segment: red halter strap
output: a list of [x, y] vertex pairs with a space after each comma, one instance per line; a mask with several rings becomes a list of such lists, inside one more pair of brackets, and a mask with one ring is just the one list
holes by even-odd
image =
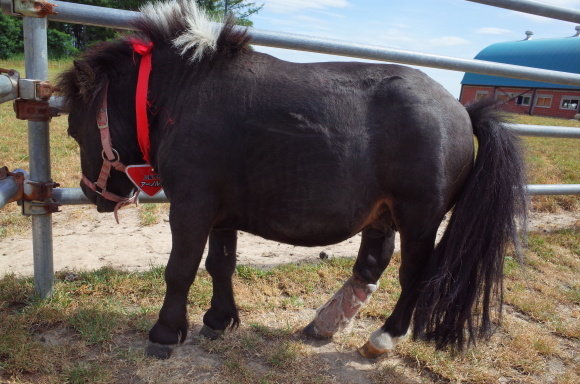
[[[130, 197], [121, 197], [106, 190], [108, 178], [112, 167], [121, 172], [125, 173], [126, 166], [120, 162], [119, 155], [117, 151], [113, 149], [110, 134], [107, 110], [107, 102], [108, 82], [105, 87], [102, 105], [97, 116], [97, 125], [100, 131], [101, 138], [103, 163], [98, 179], [95, 183], [91, 182], [85, 175], [82, 175], [82, 182], [92, 190], [102, 196], [106, 199], [117, 203], [114, 210], [115, 220], [119, 223], [117, 212], [122, 206], [136, 202], [140, 191], [139, 189]], [[134, 39], [130, 41], [134, 51], [142, 56], [141, 62], [139, 68], [138, 79], [136, 93], [136, 113], [137, 135], [139, 145], [145, 162], [149, 164], [150, 143], [147, 111], [148, 101], [147, 102], [149, 77], [152, 67], [152, 53], [153, 43]]]
[[147, 112], [148, 100], [148, 92], [149, 78], [152, 67], [152, 54], [153, 42], [144, 42], [133, 38], [130, 42], [132, 44], [134, 51], [142, 56], [139, 68], [138, 79], [136, 90], [136, 120], [138, 141], [145, 163], [150, 164], [150, 149], [149, 128]]

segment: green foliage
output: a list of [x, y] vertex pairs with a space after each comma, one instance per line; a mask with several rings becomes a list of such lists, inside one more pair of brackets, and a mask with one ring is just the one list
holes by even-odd
[[[49, 24], [49, 31], [56, 31], [69, 36], [69, 42], [77, 51], [83, 51], [91, 45], [98, 42], [107, 41], [113, 39], [118, 35], [115, 29], [90, 26], [79, 24], [54, 22]], [[142, 5], [149, 1], [143, 0], [121, 1], [114, 0], [69, 0], [68, 2], [101, 7], [121, 9], [122, 10], [137, 10]], [[69, 56], [74, 54], [77, 52], [72, 52]]]
[[[113, 29], [70, 23], [50, 22], [48, 29], [48, 53], [50, 58], [55, 59], [73, 56], [83, 51], [91, 45], [96, 43], [113, 39], [118, 36], [118, 32]], [[260, 11], [263, 5], [256, 6], [256, 3], [243, 0], [195, 0], [199, 5], [207, 10], [209, 14], [219, 17], [232, 13], [238, 20], [238, 24], [245, 26], [253, 26], [249, 17]], [[0, 59], [4, 60], [13, 58], [23, 54], [24, 49], [22, 35], [22, 21], [19, 17], [6, 16], [0, 13]], [[66, 2], [110, 8], [136, 11], [143, 5], [149, 2], [149, 0], [70, 0]]]
[[74, 45], [70, 35], [55, 29], [48, 29], [47, 34], [47, 38], [48, 52], [50, 59], [60, 59], [76, 55], [79, 51]]
[[230, 13], [236, 17], [239, 25], [246, 26], [252, 26], [253, 22], [248, 18], [262, 9], [263, 5], [256, 6], [255, 2], [246, 3], [246, 0], [196, 0], [197, 4], [206, 10], [210, 14], [222, 17]]
[[22, 53], [24, 49], [23, 47], [22, 30], [22, 20], [6, 16], [0, 13], [0, 59], [6, 59]]

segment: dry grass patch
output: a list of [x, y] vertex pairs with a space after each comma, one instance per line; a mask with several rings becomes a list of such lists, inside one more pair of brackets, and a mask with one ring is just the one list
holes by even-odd
[[[578, 154], [577, 139], [542, 138], [536, 137], [523, 137], [522, 141], [527, 169], [529, 184], [575, 184], [580, 183], [580, 158]], [[580, 197], [572, 195], [565, 195], [561, 196], [535, 196], [531, 197], [532, 209], [545, 212], [553, 212], [572, 211], [580, 209]], [[514, 114], [510, 114], [509, 118], [512, 123], [554, 126], [576, 127], [580, 129], [580, 121]]]
[[525, 256], [525, 262], [527, 266], [525, 269], [517, 268], [507, 274], [505, 299], [507, 303], [514, 306], [534, 320], [540, 322], [551, 331], [563, 336], [577, 339], [580, 335], [580, 299], [580, 286], [577, 279], [577, 275], [580, 268], [579, 227], [575, 227], [567, 229], [543, 234], [531, 233], [529, 239], [529, 247]]
[[156, 267], [145, 273], [129, 273], [106, 268], [91, 272], [62, 271], [58, 273], [54, 294], [49, 300], [39, 301], [33, 294], [32, 280], [6, 276], [0, 282], [0, 382], [15, 383], [125, 383], [129, 382], [166, 383], [456, 383], [572, 383], [580, 380], [577, 370], [578, 332], [578, 291], [577, 281], [579, 238], [575, 228], [562, 231], [532, 234], [524, 270], [513, 261], [506, 263], [506, 310], [503, 323], [488, 343], [481, 343], [463, 353], [454, 355], [446, 350], [435, 350], [431, 344], [409, 341], [379, 359], [365, 360], [355, 351], [383, 322], [398, 296], [397, 267], [400, 255], [395, 256], [370, 304], [362, 310], [355, 323], [328, 343], [309, 340], [300, 331], [312, 318], [316, 309], [338, 289], [350, 274], [352, 259], [332, 259], [313, 264], [287, 265], [268, 270], [239, 266], [234, 281], [242, 325], [216, 342], [198, 339], [199, 324], [211, 297], [211, 281], [206, 272], [200, 272], [189, 296], [189, 315], [192, 326], [190, 338], [168, 360], [160, 361], [143, 356], [148, 331], [156, 319], [164, 296], [163, 267]]

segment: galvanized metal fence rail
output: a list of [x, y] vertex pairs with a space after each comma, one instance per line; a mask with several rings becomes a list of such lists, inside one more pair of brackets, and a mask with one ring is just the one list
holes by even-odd
[[[255, 29], [250, 29], [252, 44], [273, 47], [322, 53], [358, 58], [460, 71], [569, 85], [580, 87], [580, 75], [576, 74], [469, 59], [464, 59], [416, 52], [380, 46], [355, 43], [298, 34], [294, 34]], [[123, 29], [130, 29], [128, 22], [138, 16], [137, 12], [128, 11], [57, 1], [50, 2], [57, 6], [58, 14], [51, 12], [51, 5], [45, 1], [21, 0], [0, 0], [1, 9], [5, 13], [24, 17], [25, 60], [26, 77], [30, 79], [48, 80], [47, 47], [47, 20]], [[41, 210], [36, 211], [33, 206], [29, 209], [32, 219], [35, 290], [42, 297], [50, 296], [53, 286], [52, 215]], [[51, 183], [49, 135], [48, 122], [28, 122], [30, 165], [30, 180]], [[580, 23], [580, 12], [527, 0], [467, 0], [567, 21]], [[550, 137], [580, 138], [580, 129], [576, 128], [512, 125], [513, 129], [520, 135]], [[52, 197], [62, 204], [87, 204], [88, 200], [79, 188], [54, 188]], [[580, 184], [568, 185], [528, 185], [528, 194], [580, 194]], [[0, 209], [9, 200], [14, 191], [11, 178], [0, 181]], [[0, 98], [13, 87], [0, 74]], [[161, 193], [153, 198], [141, 198], [142, 202], [166, 202], [165, 194]]]
[[580, 23], [580, 11], [547, 4], [541, 2], [529, 0], [467, 0], [469, 1], [483, 4], [512, 10], [560, 20], [576, 23]]

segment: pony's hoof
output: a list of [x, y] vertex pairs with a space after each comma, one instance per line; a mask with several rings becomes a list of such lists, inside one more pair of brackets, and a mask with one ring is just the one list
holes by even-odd
[[167, 345], [155, 343], [149, 341], [145, 352], [147, 356], [154, 357], [160, 359], [168, 359], [171, 355], [173, 351], [174, 347], [173, 345]]
[[366, 358], [375, 358], [380, 356], [387, 352], [387, 350], [382, 350], [377, 348], [369, 341], [367, 341], [362, 347], [358, 348], [358, 350], [361, 355], [362, 356]]
[[303, 330], [303, 333], [312, 338], [322, 340], [330, 339], [333, 335], [331, 334], [321, 334], [317, 329], [314, 323], [314, 321], [311, 322], [311, 323], [306, 326]]
[[223, 336], [224, 332], [223, 330], [215, 330], [211, 328], [204, 324], [201, 330], [200, 331], [200, 335], [210, 340], [216, 340]]

